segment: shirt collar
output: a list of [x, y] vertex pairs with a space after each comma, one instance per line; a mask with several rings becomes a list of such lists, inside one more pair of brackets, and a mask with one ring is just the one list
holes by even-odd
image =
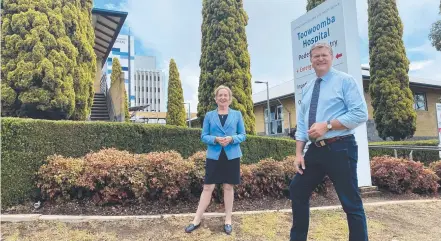
[[332, 66], [329, 71], [323, 76], [320, 78], [324, 81], [326, 81], [330, 79], [331, 78], [334, 71], [334, 69]]

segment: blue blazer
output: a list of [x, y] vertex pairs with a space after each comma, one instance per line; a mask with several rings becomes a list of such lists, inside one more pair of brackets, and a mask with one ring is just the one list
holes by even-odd
[[207, 152], [207, 158], [215, 160], [218, 160], [222, 149], [222, 147], [219, 143], [215, 142], [215, 137], [223, 137], [230, 136], [234, 139], [228, 145], [224, 147], [225, 152], [228, 159], [229, 160], [241, 157], [242, 153], [240, 145], [246, 138], [245, 128], [244, 126], [243, 117], [240, 111], [234, 110], [230, 108], [229, 109], [228, 115], [224, 125], [222, 127], [217, 111], [217, 109], [212, 111], [207, 112], [204, 119], [202, 132], [201, 137], [201, 141], [208, 145]]

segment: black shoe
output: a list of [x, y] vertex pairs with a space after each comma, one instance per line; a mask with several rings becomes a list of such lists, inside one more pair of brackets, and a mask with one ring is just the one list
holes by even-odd
[[201, 223], [200, 223], [197, 225], [191, 224], [186, 227], [185, 230], [186, 233], [190, 233], [200, 227]]
[[230, 224], [225, 224], [224, 226], [224, 230], [226, 234], [230, 235], [232, 232], [232, 225]]

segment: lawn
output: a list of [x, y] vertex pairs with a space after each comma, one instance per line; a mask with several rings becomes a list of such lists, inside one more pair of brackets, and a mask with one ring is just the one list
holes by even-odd
[[[203, 227], [190, 235], [183, 232], [185, 226], [192, 218], [178, 217], [163, 219], [98, 222], [71, 223], [47, 222], [1, 223], [3, 240], [37, 240], [41, 241], [50, 240], [164, 240], [208, 240], [212, 241], [223, 240], [289, 240], [289, 231], [291, 223], [291, 213], [264, 213], [248, 215], [233, 216], [233, 233], [230, 237], [222, 232], [223, 218], [208, 218], [204, 220]], [[365, 207], [368, 218], [368, 225], [370, 240], [379, 240], [383, 241], [390, 240], [402, 241], [409, 240], [419, 240], [423, 241], [438, 240], [441, 235], [441, 200], [427, 203], [412, 203], [377, 206], [369, 206]], [[311, 214], [311, 220], [309, 240], [347, 240], [348, 232], [345, 216], [342, 210], [314, 210]]]

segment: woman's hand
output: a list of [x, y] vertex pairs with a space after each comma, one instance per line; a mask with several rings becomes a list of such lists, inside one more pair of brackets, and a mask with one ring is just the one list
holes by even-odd
[[224, 147], [228, 145], [230, 142], [231, 144], [232, 138], [231, 136], [226, 136], [228, 137], [216, 137], [216, 142], [217, 142]]

